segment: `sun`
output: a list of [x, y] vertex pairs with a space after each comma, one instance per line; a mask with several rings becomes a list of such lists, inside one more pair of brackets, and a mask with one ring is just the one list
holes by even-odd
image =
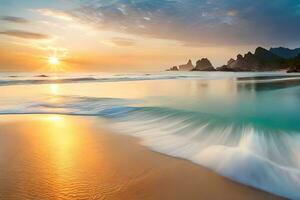
[[55, 65], [59, 64], [59, 59], [55, 56], [49, 56], [48, 61], [51, 65]]

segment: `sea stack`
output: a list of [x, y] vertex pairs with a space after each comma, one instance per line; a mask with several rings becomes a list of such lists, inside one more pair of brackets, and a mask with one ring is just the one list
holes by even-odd
[[190, 60], [186, 63], [188, 64], [179, 65], [179, 67], [178, 67], [180, 71], [191, 71], [194, 67], [191, 60]]
[[170, 68], [170, 71], [179, 71], [177, 66], [174, 66]]
[[216, 71], [215, 69], [211, 63], [207, 58], [202, 58], [202, 59], [197, 61], [196, 63], [196, 67], [191, 70], [193, 71]]

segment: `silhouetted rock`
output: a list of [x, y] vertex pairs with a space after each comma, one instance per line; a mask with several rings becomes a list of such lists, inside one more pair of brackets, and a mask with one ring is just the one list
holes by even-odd
[[35, 76], [36, 77], [44, 78], [49, 77], [49, 76], [43, 74]]
[[227, 65], [229, 65], [235, 61], [232, 57], [227, 63]]
[[165, 70], [168, 71], [179, 71], [177, 66], [175, 66], [171, 67], [172, 68]]
[[287, 71], [287, 73], [300, 73], [300, 66], [298, 67], [290, 67]]
[[191, 60], [188, 61], [187, 64], [179, 65], [178, 67], [174, 66], [166, 71], [229, 71], [273, 71], [286, 70], [289, 72], [300, 72], [300, 48], [292, 49], [285, 48], [281, 47], [275, 48], [271, 48], [270, 50], [260, 47], [256, 48], [254, 53], [249, 52], [244, 55], [238, 54], [236, 59], [232, 59], [228, 60], [227, 65], [224, 65], [215, 69], [207, 58], [203, 58], [197, 61], [195, 68], [193, 65]]
[[231, 68], [227, 66], [229, 65], [224, 65], [215, 69], [218, 71], [222, 71], [229, 72], [235, 71]]
[[179, 70], [177, 66], [174, 66], [169, 70], [174, 71], [178, 71]]
[[271, 48], [270, 51], [271, 52], [276, 55], [286, 59], [291, 59], [297, 57], [300, 53], [300, 48], [292, 49], [281, 47], [277, 47], [279, 48]]
[[202, 58], [202, 59], [197, 61], [196, 63], [196, 67], [191, 70], [193, 71], [215, 71], [215, 69], [212, 65], [210, 61], [206, 58]]
[[288, 63], [289, 69], [286, 71], [289, 73], [299, 73], [300, 71], [300, 53], [298, 56], [294, 58], [289, 60]]
[[181, 71], [191, 71], [194, 67], [191, 60], [190, 60], [186, 63], [188, 64], [179, 65], [178, 69]]
[[238, 55], [236, 60], [232, 61], [231, 58], [228, 62], [227, 68], [231, 69], [234, 71], [271, 71], [285, 69], [287, 67], [284, 59], [261, 47], [258, 47], [253, 55], [251, 52], [249, 52], [243, 56], [240, 54]]
[[240, 54], [237, 55], [237, 60], [242, 59], [243, 59], [243, 56]]

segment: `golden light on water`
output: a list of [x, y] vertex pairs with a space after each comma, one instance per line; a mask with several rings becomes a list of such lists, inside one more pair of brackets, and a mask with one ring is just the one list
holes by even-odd
[[59, 90], [59, 86], [56, 84], [50, 84], [50, 90], [51, 94], [56, 95], [58, 94]]
[[52, 115], [48, 117], [47, 120], [49, 120], [51, 122], [57, 122], [58, 123], [63, 121], [63, 117], [58, 115]]

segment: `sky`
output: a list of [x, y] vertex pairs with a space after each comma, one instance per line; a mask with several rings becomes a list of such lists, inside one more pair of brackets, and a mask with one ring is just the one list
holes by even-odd
[[[300, 0], [294, 0], [37, 0], [0, 0], [0, 71], [140, 71], [154, 71], [163, 70], [175, 65], [186, 63], [188, 59], [192, 59], [193, 63], [206, 56], [217, 67], [223, 65], [231, 58], [235, 58], [238, 53], [243, 54], [253, 50], [258, 46], [267, 48], [281, 46], [292, 48], [300, 47]], [[57, 57], [59, 64], [55, 65], [49, 61], [49, 57]]]

